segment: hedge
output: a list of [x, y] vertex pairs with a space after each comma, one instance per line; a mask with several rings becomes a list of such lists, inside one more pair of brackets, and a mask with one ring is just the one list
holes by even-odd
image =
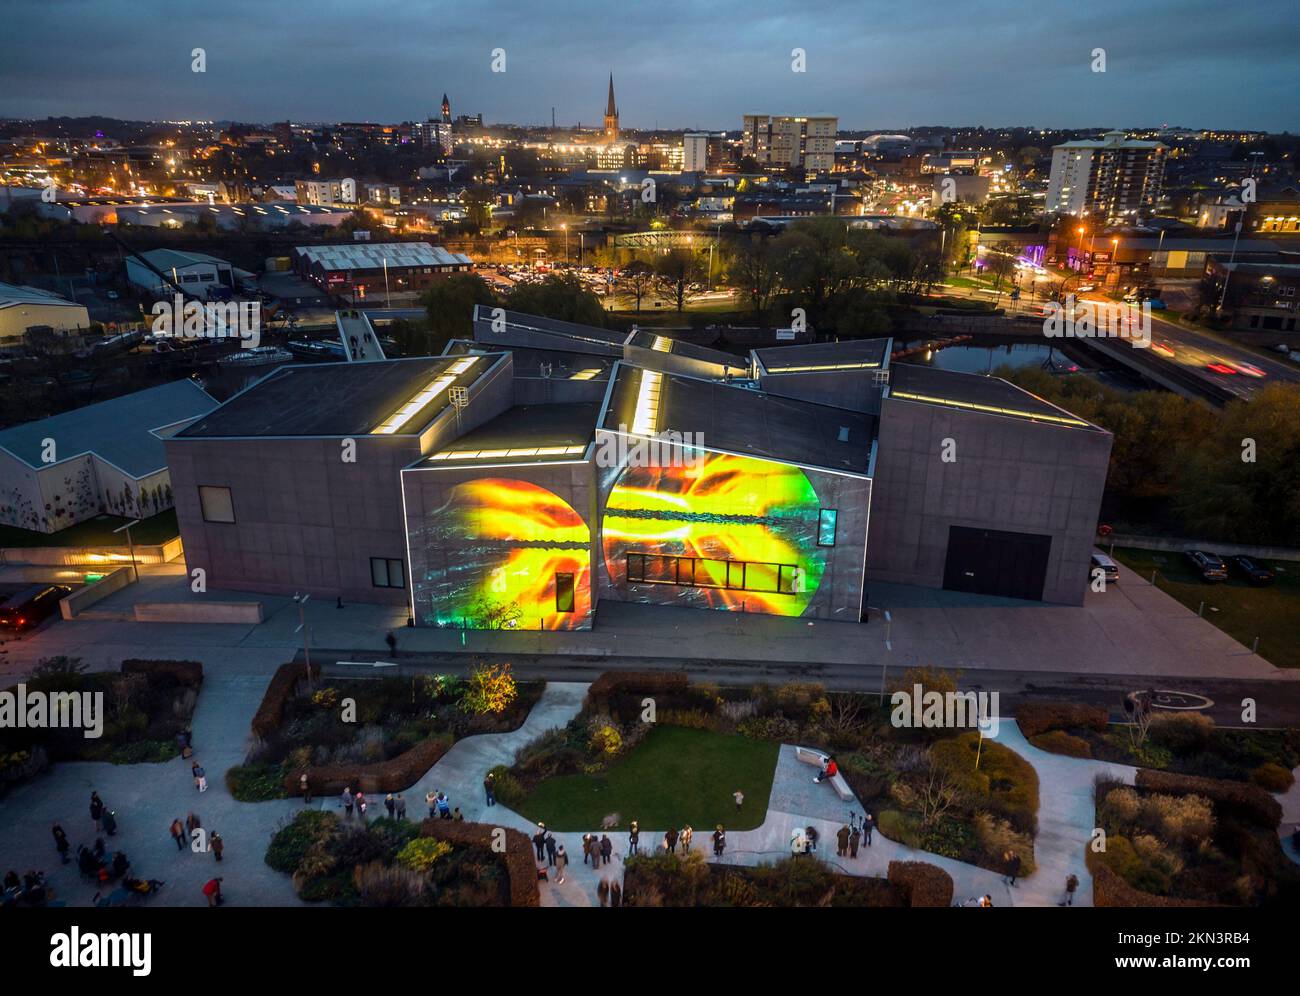
[[427, 819], [421, 823], [421, 836], [482, 849], [494, 854], [499, 853], [497, 832], [504, 833], [504, 855], [509, 885], [510, 903], [511, 907], [538, 907], [540, 900], [537, 865], [534, 860], [534, 849], [530, 839], [518, 830], [487, 824], [436, 819]]
[[[453, 742], [450, 734], [428, 738], [394, 758], [379, 762], [332, 765], [306, 768], [311, 794], [318, 796], [338, 794], [346, 787], [368, 793], [401, 791], [417, 783], [434, 764], [446, 754]], [[283, 788], [288, 795], [297, 795], [300, 791], [300, 778], [304, 769], [286, 770], [283, 779]]]
[[201, 685], [203, 678], [203, 668], [200, 662], [185, 660], [162, 660], [129, 659], [122, 661], [121, 674], [142, 674], [147, 676], [168, 675], [172, 677], [180, 684], [196, 688]]
[[636, 693], [649, 696], [686, 693], [689, 686], [688, 674], [681, 672], [606, 671], [588, 686], [587, 703], [595, 705], [607, 705], [611, 697], [619, 694]]
[[1066, 730], [1074, 728], [1088, 728], [1103, 733], [1109, 724], [1109, 714], [1107, 708], [1080, 703], [1055, 702], [1032, 702], [1018, 705], [1014, 717], [1022, 733], [1027, 739], [1054, 730]]
[[905, 905], [912, 907], [949, 907], [952, 902], [954, 886], [951, 876], [941, 868], [924, 862], [910, 862], [891, 861], [888, 866], [887, 876], [889, 883], [897, 888], [905, 899]]
[[1089, 742], [1082, 738], [1061, 730], [1050, 730], [1044, 733], [1038, 734], [1028, 740], [1032, 745], [1044, 751], [1076, 758], [1092, 759], [1092, 752]]
[[1283, 813], [1280, 803], [1267, 791], [1248, 783], [1215, 779], [1154, 769], [1138, 768], [1135, 777], [1136, 788], [1173, 795], [1201, 795], [1229, 811], [1266, 829], [1274, 830], [1280, 825]]
[[[298, 663], [285, 663], [278, 668], [268, 684], [261, 703], [251, 722], [251, 729], [254, 736], [264, 740], [276, 732], [281, 724], [287, 702], [296, 694], [298, 685], [306, 676], [306, 666]], [[312, 678], [319, 678], [319, 667], [312, 665]]]
[[1219, 905], [1209, 902], [1160, 896], [1144, 892], [1133, 887], [1118, 874], [1102, 862], [1099, 857], [1090, 851], [1087, 856], [1087, 862], [1093, 878], [1093, 907], [1129, 908], [1134, 907], [1209, 907]]

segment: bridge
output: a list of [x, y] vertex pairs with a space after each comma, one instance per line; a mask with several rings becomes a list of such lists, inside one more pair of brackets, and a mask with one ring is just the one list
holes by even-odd
[[719, 237], [704, 232], [661, 230], [623, 234], [616, 236], [614, 242], [615, 248], [629, 249], [667, 251], [675, 249], [688, 249], [703, 250], [717, 246]]

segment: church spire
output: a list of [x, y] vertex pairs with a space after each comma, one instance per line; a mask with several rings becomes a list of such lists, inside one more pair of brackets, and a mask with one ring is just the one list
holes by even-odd
[[619, 126], [619, 117], [614, 92], [613, 80], [611, 71], [609, 81], [607, 105], [604, 117], [604, 137], [606, 141], [611, 143], [618, 140]]

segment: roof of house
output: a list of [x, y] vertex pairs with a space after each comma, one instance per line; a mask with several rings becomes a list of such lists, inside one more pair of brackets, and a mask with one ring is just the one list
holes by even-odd
[[867, 471], [876, 423], [871, 415], [770, 394], [748, 387], [681, 375], [659, 373], [622, 363], [618, 367], [602, 423], [604, 429], [648, 435], [667, 432], [692, 433], [699, 447], [808, 466], [862, 474]]
[[324, 271], [380, 269], [419, 266], [445, 266], [468, 265], [472, 263], [469, 257], [425, 242], [402, 243], [351, 243], [295, 247], [294, 251], [312, 264], [320, 265]]
[[594, 435], [595, 424], [601, 406], [595, 403], [517, 405], [458, 438], [417, 465], [421, 468], [510, 463], [531, 463], [581, 460]]
[[445, 356], [353, 363], [296, 364], [279, 368], [176, 435], [185, 438], [399, 435], [419, 433], [449, 405], [451, 387], [468, 386], [506, 357], [500, 354], [489, 356]]
[[1095, 431], [1101, 431], [1094, 425], [1047, 401], [997, 377], [945, 370], [915, 364], [897, 363], [891, 366], [889, 396], [893, 400], [913, 402]]
[[152, 431], [206, 414], [216, 408], [217, 402], [192, 380], [180, 380], [83, 407], [66, 413], [0, 430], [0, 446], [33, 468], [49, 466], [42, 459], [47, 439], [54, 441], [57, 462], [90, 452], [136, 479], [166, 468], [163, 440]]
[[768, 347], [754, 350], [761, 372], [772, 374], [879, 368], [887, 359], [891, 340], [887, 338]]
[[39, 288], [23, 285], [0, 283], [0, 307], [9, 307], [20, 305], [67, 306], [79, 307], [78, 303], [61, 297], [54, 293]]

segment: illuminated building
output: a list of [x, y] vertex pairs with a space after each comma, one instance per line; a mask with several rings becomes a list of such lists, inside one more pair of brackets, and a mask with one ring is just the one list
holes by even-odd
[[1081, 217], [1092, 216], [1113, 223], [1145, 217], [1153, 212], [1161, 196], [1165, 163], [1166, 148], [1159, 142], [1127, 139], [1122, 131], [1107, 132], [1101, 139], [1066, 142], [1053, 148], [1046, 204], [1046, 211]]

